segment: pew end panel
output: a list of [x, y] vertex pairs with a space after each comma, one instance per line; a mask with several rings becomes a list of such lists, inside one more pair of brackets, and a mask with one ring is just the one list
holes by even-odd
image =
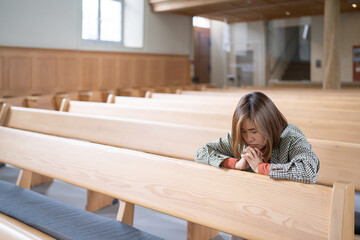
[[113, 94], [109, 94], [107, 98], [106, 103], [114, 103], [115, 101], [115, 96], [117, 95]]
[[332, 195], [333, 195], [331, 203], [331, 214], [330, 218], [329, 239], [353, 239], [354, 237], [354, 192], [354, 185], [345, 183], [335, 182], [334, 185]]

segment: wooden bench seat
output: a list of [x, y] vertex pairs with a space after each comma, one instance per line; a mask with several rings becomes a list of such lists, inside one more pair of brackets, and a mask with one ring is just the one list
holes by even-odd
[[[139, 205], [231, 234], [250, 239], [354, 239], [354, 189], [352, 184], [335, 183], [333, 187], [272, 180], [266, 176], [240, 171], [219, 169], [204, 164], [176, 159], [98, 144], [5, 127], [0, 127], [0, 160], [18, 167], [39, 173], [96, 191]], [[100, 135], [107, 135], [101, 129], [97, 129]]]

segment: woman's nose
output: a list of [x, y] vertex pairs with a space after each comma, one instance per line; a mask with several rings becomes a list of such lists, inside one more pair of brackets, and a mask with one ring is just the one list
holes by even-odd
[[247, 142], [251, 142], [255, 140], [254, 139], [250, 134], [248, 134], [246, 140], [247, 138]]
[[251, 138], [249, 134], [244, 134], [244, 138], [247, 143], [251, 141]]

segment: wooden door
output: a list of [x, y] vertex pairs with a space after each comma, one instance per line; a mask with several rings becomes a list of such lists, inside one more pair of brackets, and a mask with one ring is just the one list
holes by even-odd
[[202, 83], [210, 83], [210, 69], [211, 71], [210, 62], [210, 29], [208, 28], [204, 28], [194, 27], [194, 43], [195, 48], [194, 53], [194, 76], [196, 80], [197, 78], [197, 82]]

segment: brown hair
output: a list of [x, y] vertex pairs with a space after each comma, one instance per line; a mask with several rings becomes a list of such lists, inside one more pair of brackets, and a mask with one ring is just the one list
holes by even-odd
[[246, 146], [246, 144], [241, 134], [241, 126], [245, 119], [250, 119], [254, 124], [257, 131], [265, 137], [265, 147], [264, 156], [267, 160], [270, 158], [273, 148], [278, 146], [280, 140], [280, 136], [283, 130], [288, 124], [286, 119], [271, 100], [271, 99], [261, 92], [252, 92], [242, 97], [239, 102], [234, 112], [232, 121], [231, 144], [232, 151], [238, 159], [240, 157], [241, 153]]

